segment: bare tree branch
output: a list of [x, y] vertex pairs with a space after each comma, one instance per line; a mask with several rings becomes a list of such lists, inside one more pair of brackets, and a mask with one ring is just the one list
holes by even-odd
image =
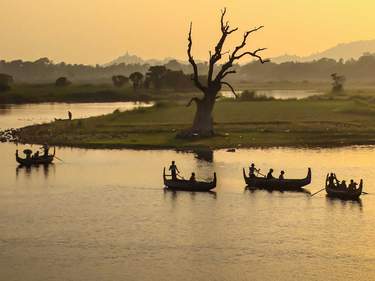
[[240, 55], [238, 55], [235, 59], [239, 60], [240, 59], [244, 56], [249, 55], [256, 58], [263, 64], [267, 62], [270, 62], [270, 59], [263, 59], [259, 54], [258, 56], [258, 52], [260, 52], [266, 50], [266, 48], [260, 48], [252, 52], [245, 52]]
[[227, 72], [223, 73], [222, 78], [223, 80], [227, 75], [231, 74], [235, 74], [237, 72], [234, 70], [230, 70], [232, 71], [225, 71]]
[[220, 23], [221, 21], [221, 33], [222, 31], [221, 37], [218, 42], [215, 48], [215, 51], [213, 55], [210, 54], [209, 64], [208, 79], [208, 84], [212, 83], [212, 78], [214, 70], [215, 65], [222, 57], [225, 53], [222, 53], [222, 49], [226, 40], [227, 36], [234, 32], [238, 30], [238, 28], [230, 29], [229, 22], [224, 23], [224, 19], [226, 14], [226, 9], [225, 7], [222, 11], [221, 18]]
[[187, 107], [191, 106], [192, 102], [196, 102], [196, 103], [200, 102], [200, 99], [196, 97], [195, 97], [193, 98], [192, 98], [186, 106]]
[[197, 88], [204, 92], [205, 91], [205, 87], [200, 83], [199, 78], [198, 68], [196, 63], [192, 55], [192, 24], [191, 22], [188, 38], [188, 47], [187, 54], [188, 52], [189, 61], [193, 68], [194, 74], [193, 72], [192, 78]]
[[247, 55], [257, 58], [261, 63], [265, 63], [270, 61], [262, 58], [258, 53], [264, 50], [265, 50], [265, 48], [261, 48], [251, 52], [250, 51], [242, 53], [243, 54], [238, 55], [238, 52], [246, 46], [247, 40], [250, 35], [255, 32], [258, 31], [264, 27], [260, 26], [245, 32], [241, 44], [237, 45], [234, 50], [229, 56], [228, 61], [224, 64], [223, 64], [221, 69], [218, 73], [215, 79], [215, 82], [220, 82], [227, 74], [226, 74], [230, 68], [232, 68], [235, 61], [238, 60]]
[[234, 89], [232, 85], [227, 82], [223, 81], [220, 82], [220, 83], [229, 87], [231, 90], [235, 97], [236, 98], [238, 98], [238, 96]]

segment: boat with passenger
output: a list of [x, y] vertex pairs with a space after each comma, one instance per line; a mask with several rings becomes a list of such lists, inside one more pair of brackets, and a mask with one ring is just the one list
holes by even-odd
[[48, 154], [48, 152], [42, 155], [39, 155], [39, 152], [37, 152], [33, 155], [32, 156], [32, 151], [30, 149], [26, 149], [23, 151], [26, 156], [25, 158], [20, 157], [19, 154], [18, 150], [16, 150], [16, 160], [20, 165], [24, 166], [43, 165], [48, 165], [52, 163], [55, 157], [55, 149], [54, 147], [53, 154]]
[[261, 177], [253, 175], [247, 176], [244, 168], [243, 171], [243, 176], [248, 188], [253, 189], [262, 189], [280, 191], [299, 191], [306, 192], [302, 187], [309, 185], [311, 182], [312, 173], [310, 168], [308, 168], [307, 176], [302, 179], [286, 179]]
[[198, 181], [190, 179], [189, 180], [183, 179], [172, 178], [171, 176], [167, 175], [166, 174], [165, 169], [164, 167], [163, 174], [163, 178], [164, 184], [168, 189], [175, 190], [187, 191], [200, 192], [206, 192], [211, 190], [215, 188], [216, 187], [217, 179], [216, 174], [215, 172], [212, 181], [207, 182], [203, 181]]
[[363, 192], [363, 181], [361, 178], [359, 185], [352, 180], [351, 181], [349, 185], [350, 186], [346, 186], [346, 182], [337, 180], [336, 175], [332, 173], [331, 175], [327, 174], [326, 180], [326, 184], [325, 189], [328, 197], [335, 198], [337, 198], [345, 200], [359, 200], [359, 199]]

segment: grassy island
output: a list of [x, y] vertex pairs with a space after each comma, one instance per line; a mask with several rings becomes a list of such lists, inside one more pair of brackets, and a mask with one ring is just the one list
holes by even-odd
[[202, 147], [217, 148], [242, 147], [299, 146], [335, 146], [363, 144], [375, 144], [375, 104], [373, 99], [368, 97], [353, 97], [336, 99], [320, 98], [303, 100], [271, 101], [241, 101], [225, 100], [217, 102], [214, 113], [216, 136], [211, 138], [181, 139], [176, 138], [177, 131], [188, 128], [194, 115], [194, 107], [186, 107], [183, 103], [159, 102], [152, 108], [142, 109], [130, 112], [120, 112], [116, 110], [111, 114], [102, 116], [70, 121], [58, 121], [48, 124], [25, 127], [16, 133], [19, 140], [26, 143], [47, 143], [55, 145], [97, 148], [146, 148], [153, 149], [168, 148], [185, 149]]

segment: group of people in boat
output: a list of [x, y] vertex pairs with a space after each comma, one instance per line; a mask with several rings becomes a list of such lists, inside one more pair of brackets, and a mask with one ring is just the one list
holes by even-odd
[[[180, 171], [178, 169], [176, 163], [175, 165], [175, 161], [172, 161], [170, 166], [169, 169], [169, 170], [171, 173], [172, 180], [178, 180], [178, 176], [180, 173]], [[194, 182], [196, 182], [196, 177], [194, 172], [192, 172], [191, 177], [190, 175], [189, 181]]]
[[335, 173], [330, 173], [330, 175], [328, 177], [328, 186], [333, 189], [346, 191], [350, 191], [351, 192], [357, 190], [358, 183], [356, 183], [352, 178], [348, 186], [345, 180], [343, 180], [341, 181], [337, 179], [337, 177]]
[[[274, 170], [271, 168], [267, 174], [268, 175], [263, 175], [260, 173], [260, 169], [258, 169], [256, 168], [254, 163], [252, 163], [249, 168], [249, 177], [251, 178], [255, 178], [256, 176], [257, 178], [256, 173], [261, 175], [267, 178], [268, 179], [275, 179], [275, 177], [273, 175]], [[178, 180], [178, 176], [180, 173], [175, 162], [176, 161], [172, 161], [170, 166], [169, 169], [170, 173], [171, 171], [171, 176], [173, 180]], [[196, 181], [196, 177], [194, 172], [192, 172], [191, 177], [190, 175], [189, 181], [195, 182]], [[280, 180], [284, 180], [285, 171], [282, 170], [278, 178]]]
[[28, 149], [24, 151], [25, 155], [26, 155], [26, 159], [37, 159], [41, 157], [47, 157], [49, 154], [49, 149], [50, 149], [48, 145], [46, 144], [45, 144], [40, 148], [43, 150], [43, 154], [41, 156], [39, 150], [38, 150], [34, 153], [30, 150]]
[[[265, 175], [261, 174], [260, 169], [258, 169], [256, 168], [254, 163], [252, 163], [249, 168], [249, 177], [252, 178], [258, 177], [257, 176], [256, 174], [260, 175], [267, 178], [268, 179], [275, 179], [275, 177], [273, 175], [274, 170], [271, 168], [267, 174], [268, 175]], [[280, 180], [284, 180], [285, 173], [286, 172], [282, 170], [278, 178]]]

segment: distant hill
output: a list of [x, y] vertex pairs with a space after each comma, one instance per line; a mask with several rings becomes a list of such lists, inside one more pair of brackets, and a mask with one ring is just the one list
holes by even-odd
[[138, 64], [142, 65], [146, 64], [151, 65], [163, 65], [168, 63], [169, 61], [174, 60], [174, 58], [154, 59], [148, 59], [146, 60], [142, 58], [135, 55], [129, 54], [128, 51], [125, 55], [121, 56], [110, 62], [104, 65], [105, 66], [115, 65], [123, 63], [126, 64]]
[[292, 55], [288, 55], [288, 54], [281, 56], [273, 58], [272, 61], [276, 63], [281, 63], [290, 61], [301, 62], [306, 62], [316, 60], [323, 58], [331, 58], [337, 60], [342, 59], [346, 60], [353, 59], [357, 59], [365, 53], [375, 53], [375, 40], [369, 40], [365, 41], [358, 41], [347, 43], [343, 43], [319, 53], [316, 53], [309, 56], [303, 57]]

